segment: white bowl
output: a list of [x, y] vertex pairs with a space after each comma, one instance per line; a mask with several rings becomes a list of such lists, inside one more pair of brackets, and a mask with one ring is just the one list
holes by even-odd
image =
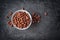
[[[15, 11], [12, 15], [11, 20], [14, 27], [20, 30], [24, 30], [29, 28], [32, 23], [32, 18], [29, 12], [25, 10], [19, 10]], [[13, 22], [13, 18], [16, 13], [17, 12], [25, 12], [29, 15], [30, 19], [31, 20], [29, 25], [25, 28], [20, 28], [16, 26]]]

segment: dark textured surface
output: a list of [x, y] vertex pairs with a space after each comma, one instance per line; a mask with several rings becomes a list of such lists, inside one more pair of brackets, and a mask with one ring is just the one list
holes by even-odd
[[[60, 18], [59, 20], [60, 17], [60, 13], [59, 15], [60, 11], [60, 8], [59, 3], [60, 5], [59, 0], [53, 0], [55, 1], [51, 0], [42, 0], [44, 1], [40, 0], [9, 0], [11, 1], [5, 0], [1, 0], [3, 1], [0, 0], [0, 16], [1, 16], [0, 21], [0, 40], [59, 40], [60, 38]], [[13, 27], [9, 27], [7, 24], [7, 22], [8, 20], [4, 17], [8, 14], [9, 10], [13, 10], [11, 11], [14, 12], [17, 10], [21, 9], [23, 7], [32, 14], [33, 12], [37, 12], [37, 14], [41, 15], [41, 22], [39, 23], [32, 24], [30, 28], [26, 30], [22, 31], [19, 30]], [[44, 16], [44, 12], [47, 11], [48, 12], [48, 16]]]

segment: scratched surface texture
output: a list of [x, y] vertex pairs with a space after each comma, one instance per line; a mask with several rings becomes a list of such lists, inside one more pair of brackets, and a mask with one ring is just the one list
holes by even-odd
[[[60, 21], [59, 17], [60, 19], [60, 13], [59, 15], [60, 11], [60, 4], [59, 6], [60, 2], [59, 0], [53, 0], [55, 1], [51, 0], [0, 0], [0, 18], [1, 16], [0, 21], [0, 40], [59, 40], [60, 38]], [[10, 20], [5, 18], [5, 17], [8, 13], [10, 9], [13, 13], [14, 12], [21, 9], [22, 8], [24, 7], [25, 9], [26, 10], [32, 14], [33, 12], [37, 12], [37, 15], [38, 13], [41, 17], [41, 19], [40, 23], [36, 23], [31, 25], [30, 28], [26, 29], [28, 30], [24, 30], [22, 31], [17, 29], [13, 27], [8, 26], [7, 23], [7, 21]], [[48, 16], [44, 16], [44, 12], [47, 12], [48, 14]]]

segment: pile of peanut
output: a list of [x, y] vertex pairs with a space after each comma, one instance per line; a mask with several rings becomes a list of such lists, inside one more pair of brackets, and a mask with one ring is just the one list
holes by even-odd
[[41, 19], [41, 16], [36, 13], [32, 13], [32, 23], [39, 23]]
[[29, 15], [25, 12], [16, 12], [16, 13], [13, 18], [13, 22], [15, 26], [16, 24], [16, 27], [23, 28], [27, 27], [30, 23], [30, 19]]

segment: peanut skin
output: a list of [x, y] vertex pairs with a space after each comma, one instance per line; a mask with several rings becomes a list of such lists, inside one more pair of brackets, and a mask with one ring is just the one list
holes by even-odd
[[15, 25], [19, 28], [24, 28], [28, 26], [30, 22], [30, 18], [29, 15], [24, 12], [17, 12], [14, 16], [13, 18], [14, 22]]

